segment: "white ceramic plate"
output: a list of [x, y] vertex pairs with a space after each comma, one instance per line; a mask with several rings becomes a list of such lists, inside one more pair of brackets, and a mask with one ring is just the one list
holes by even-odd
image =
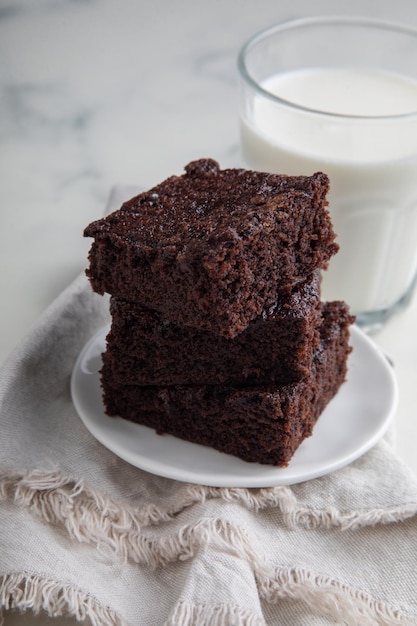
[[112, 418], [105, 415], [101, 397], [101, 391], [98, 371], [101, 366], [101, 354], [104, 350], [107, 328], [100, 331], [90, 340], [81, 352], [74, 367], [71, 384], [73, 402], [85, 426], [96, 439], [118, 456], [131, 464], [154, 474], [182, 481], [221, 487], [263, 487], [294, 484], [327, 474], [352, 462], [371, 448], [385, 432], [397, 407], [397, 384], [391, 367], [384, 356], [370, 339], [358, 327], [352, 326], [351, 342], [354, 349], [349, 358], [348, 379], [324, 411], [316, 425], [312, 436], [304, 441], [294, 455], [288, 467], [281, 468], [245, 462], [207, 447], [187, 442], [168, 435], [158, 435], [151, 429], [120, 418]]

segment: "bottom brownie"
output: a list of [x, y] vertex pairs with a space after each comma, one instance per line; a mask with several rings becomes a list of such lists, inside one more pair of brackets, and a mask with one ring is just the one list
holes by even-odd
[[286, 466], [303, 440], [312, 434], [313, 427], [323, 410], [336, 393], [346, 377], [349, 348], [349, 327], [353, 320], [345, 303], [333, 302], [323, 305], [323, 320], [320, 332], [320, 344], [314, 356], [310, 375], [300, 382], [284, 385], [239, 386], [223, 385], [210, 385], [150, 387], [118, 384], [112, 378], [111, 371], [104, 364], [101, 373], [104, 404], [109, 415], [118, 416], [153, 428], [160, 434], [167, 433], [195, 443], [202, 444], [251, 462], [281, 466]]

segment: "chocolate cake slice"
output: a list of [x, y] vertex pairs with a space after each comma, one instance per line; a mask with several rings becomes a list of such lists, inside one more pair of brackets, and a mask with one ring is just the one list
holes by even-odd
[[277, 297], [288, 296], [298, 282], [303, 281], [317, 269], [326, 267], [330, 258], [338, 250], [327, 207], [328, 177], [321, 172], [310, 176], [289, 176], [268, 174], [241, 169], [220, 169], [218, 163], [210, 159], [201, 159], [186, 166], [184, 175], [171, 177], [152, 189], [126, 202], [118, 211], [89, 225], [83, 235], [94, 238], [90, 251], [88, 275], [93, 289], [100, 294], [107, 292], [121, 300], [138, 303], [160, 313], [163, 320], [231, 338], [242, 332], [251, 321], [276, 304]]
[[235, 338], [231, 339], [164, 321], [158, 312], [112, 297], [110, 308], [112, 323], [107, 339], [107, 346], [104, 358], [107, 368], [111, 370], [114, 380], [120, 383], [143, 385], [185, 385], [230, 383], [235, 384], [285, 383], [297, 381], [309, 374], [314, 353], [319, 343], [319, 330], [321, 322], [320, 275], [317, 271], [310, 280], [299, 283], [290, 295], [283, 297], [269, 310], [250, 322], [247, 328]]
[[310, 435], [319, 416], [345, 380], [349, 348], [349, 326], [353, 321], [346, 304], [339, 302], [323, 304], [323, 320], [320, 330], [320, 344], [315, 352], [309, 376], [298, 382], [284, 385], [274, 384], [252, 386], [218, 385], [148, 386], [122, 384], [114, 380], [111, 368], [105, 363], [101, 373], [105, 407], [108, 414], [120, 417], [151, 427], [161, 434], [168, 433], [186, 440], [208, 446], [250, 462], [286, 466], [303, 440]]

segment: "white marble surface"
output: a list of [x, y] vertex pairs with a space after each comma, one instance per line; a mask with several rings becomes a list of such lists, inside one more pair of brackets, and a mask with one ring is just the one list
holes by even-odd
[[[110, 187], [117, 182], [151, 185], [173, 173], [180, 173], [187, 161], [207, 155], [218, 159], [222, 166], [239, 165], [236, 76], [236, 55], [241, 44], [252, 33], [275, 22], [302, 15], [337, 13], [379, 16], [417, 26], [417, 3], [413, 0], [350, 0], [349, 4], [329, 0], [278, 2], [274, 0], [152, 0], [0, 0], [0, 164], [1, 168], [0, 205], [1, 314], [0, 361], [4, 360], [56, 295], [85, 267], [89, 242], [81, 237], [84, 226], [101, 214]], [[417, 331], [415, 327], [417, 302], [411, 308], [391, 322], [376, 340], [394, 361], [400, 388], [400, 404], [396, 420], [397, 443], [399, 455], [417, 472], [415, 445], [417, 438]], [[45, 619], [7, 615], [5, 625], [46, 624]], [[73, 622], [58, 620], [63, 626]]]

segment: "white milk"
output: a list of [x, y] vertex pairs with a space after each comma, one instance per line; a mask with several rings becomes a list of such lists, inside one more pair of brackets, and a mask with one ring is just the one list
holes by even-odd
[[242, 155], [247, 165], [253, 169], [296, 175], [323, 171], [329, 175], [331, 183], [329, 198], [331, 215], [341, 250], [331, 261], [323, 282], [323, 297], [327, 299], [345, 299], [355, 313], [387, 309], [400, 300], [412, 283], [417, 267], [417, 116], [375, 120], [351, 116], [399, 115], [417, 112], [417, 83], [396, 75], [369, 71], [323, 69], [299, 70], [271, 78], [263, 85], [264, 89], [292, 103], [342, 116], [316, 114], [294, 107], [282, 106], [264, 97], [255, 96], [249, 123], [246, 119], [241, 121]]

